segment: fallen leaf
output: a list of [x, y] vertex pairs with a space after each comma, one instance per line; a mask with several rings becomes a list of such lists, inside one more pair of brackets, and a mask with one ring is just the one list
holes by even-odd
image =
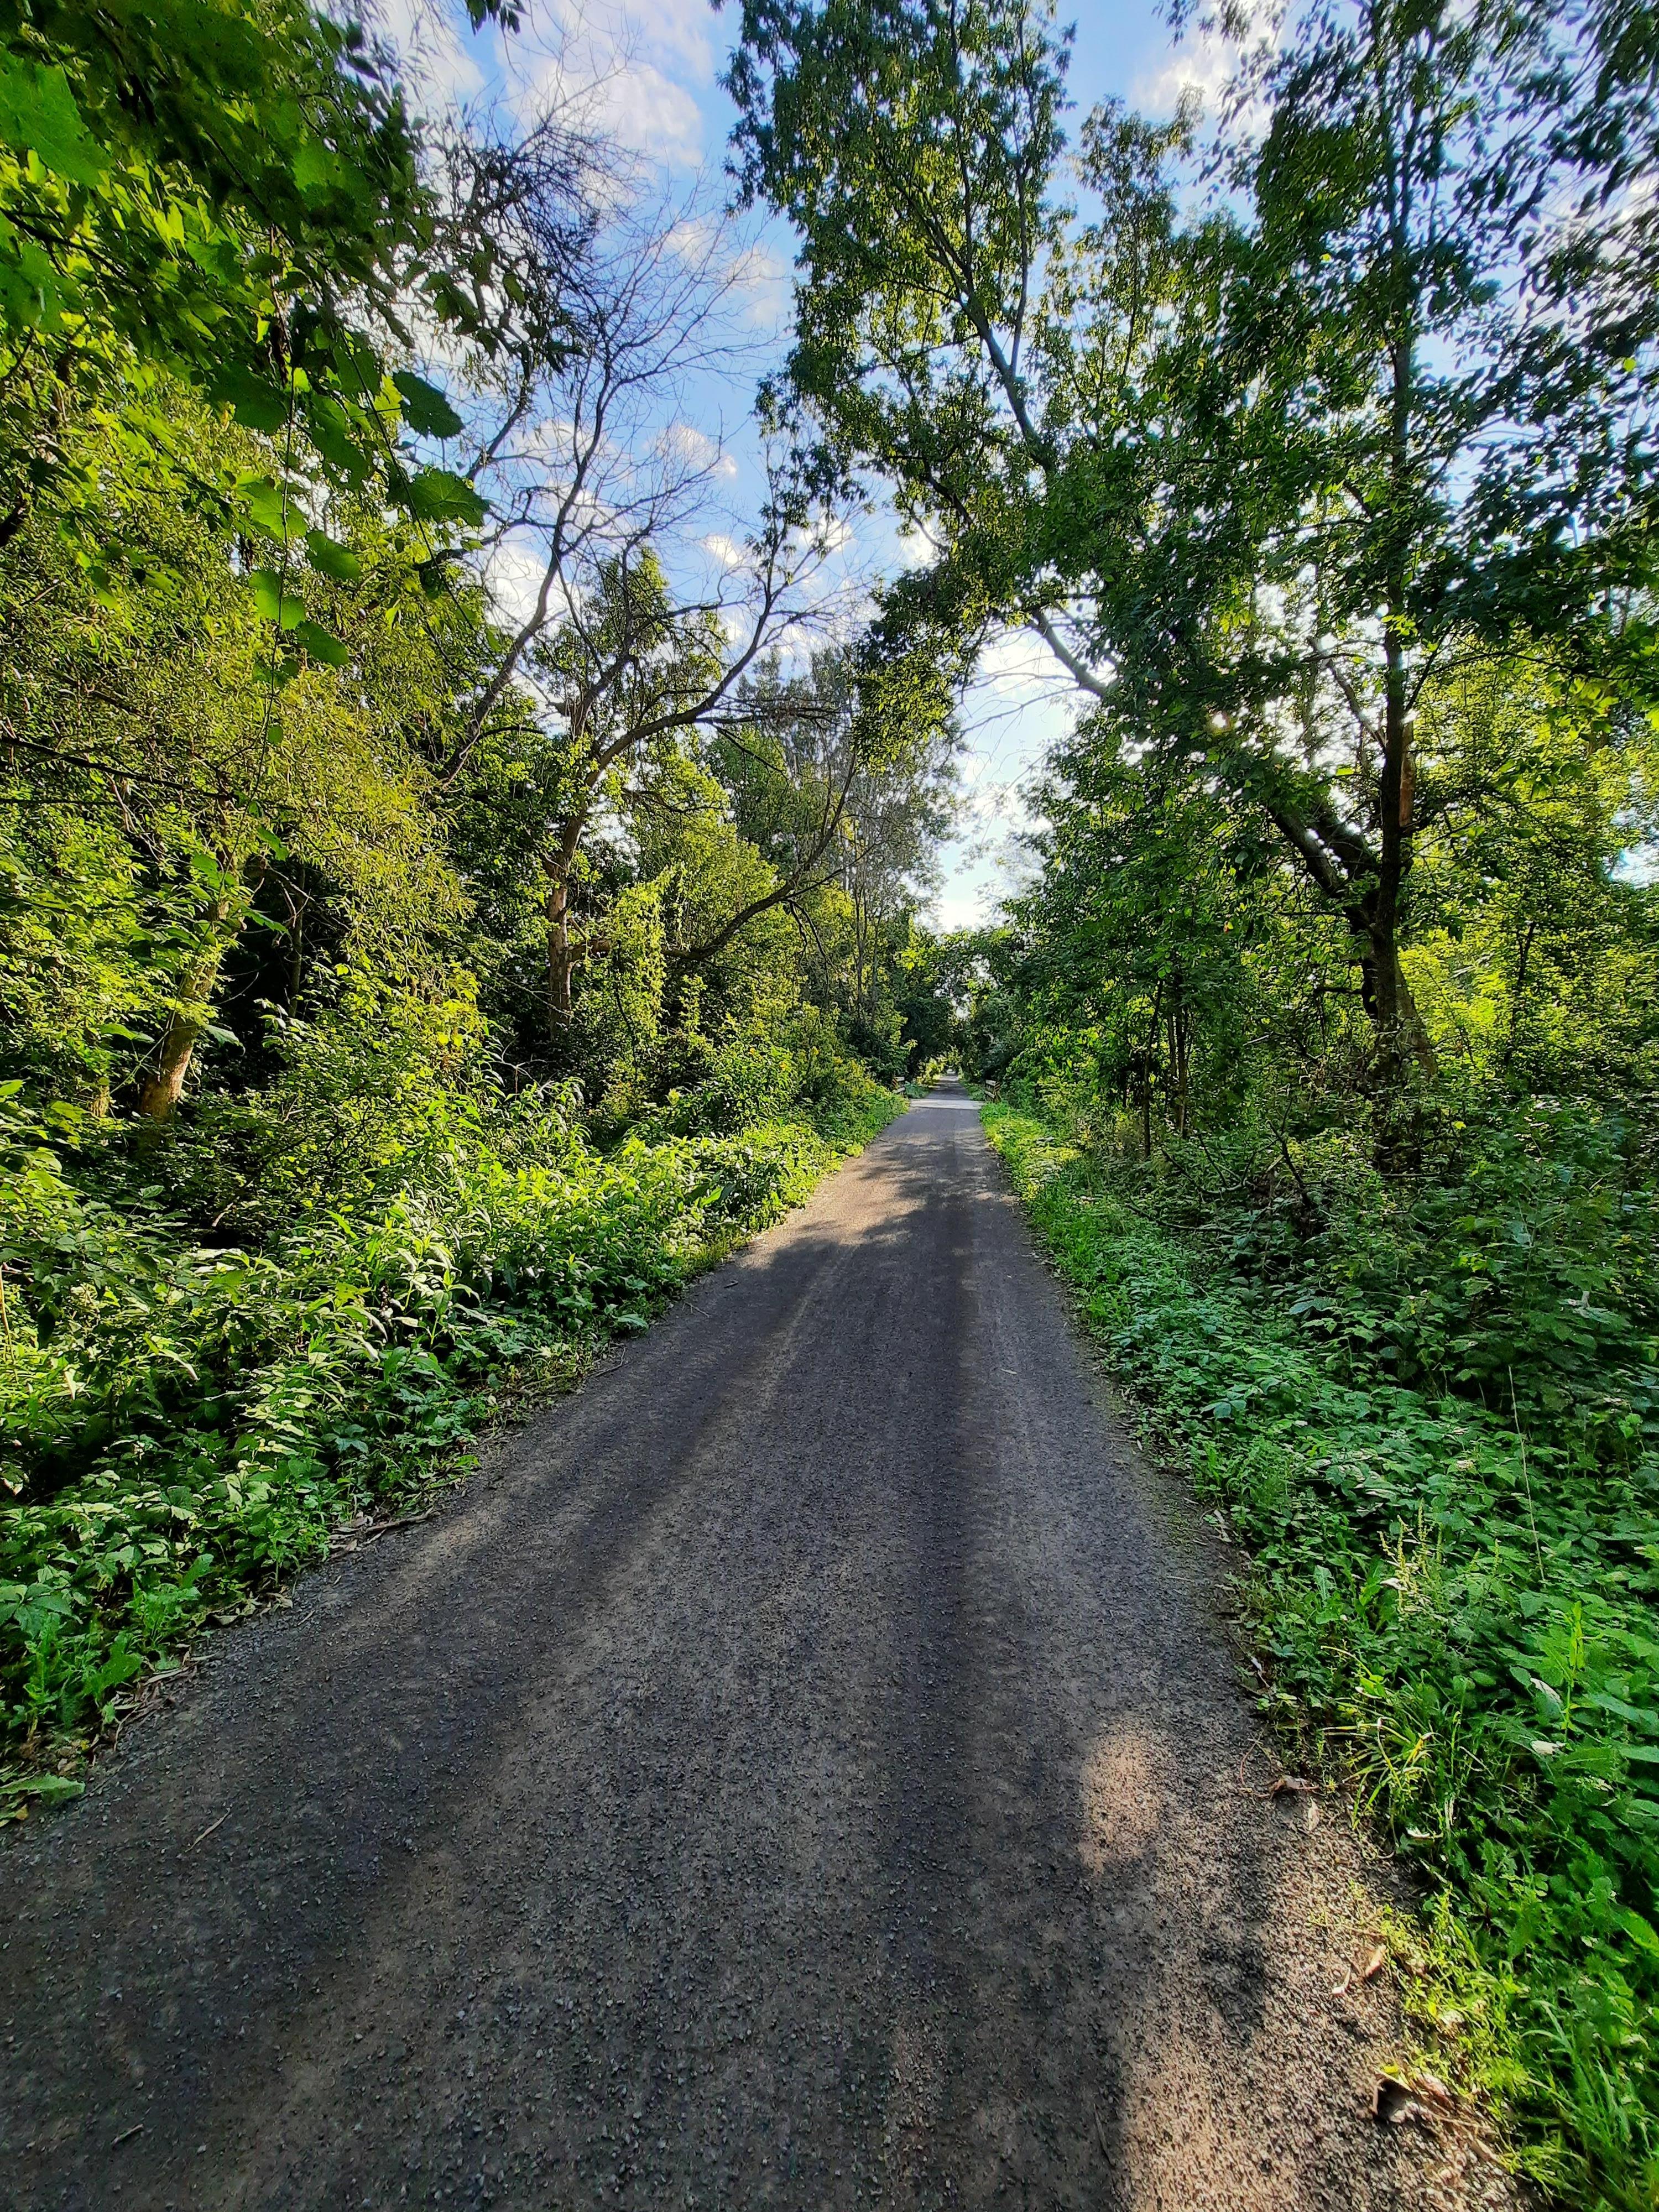
[[1366, 1951], [1362, 1963], [1358, 1964], [1351, 1958], [1341, 1981], [1332, 1989], [1331, 1995], [1334, 1998], [1346, 1995], [1358, 1984], [1368, 1982], [1382, 1971], [1387, 1963], [1388, 1954], [1383, 1946], [1376, 1945]]
[[1370, 2111], [1374, 2119], [1395, 2126], [1410, 2121], [1431, 2128], [1437, 2115], [1455, 2121], [1457, 2114], [1456, 2099], [1442, 2081], [1425, 2072], [1407, 2079], [1391, 2074], [1380, 2075], [1373, 2090]]
[[1374, 2087], [1370, 2108], [1371, 2117], [1378, 2122], [1391, 2125], [1401, 2125], [1407, 2121], [1423, 2118], [1422, 2110], [1414, 2099], [1410, 2083], [1391, 2075], [1380, 2075]]

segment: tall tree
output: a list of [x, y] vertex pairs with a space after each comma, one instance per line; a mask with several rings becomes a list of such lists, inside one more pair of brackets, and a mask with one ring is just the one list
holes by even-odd
[[792, 216], [804, 236], [793, 397], [815, 417], [843, 467], [876, 466], [946, 552], [939, 586], [1034, 623], [1099, 708], [1102, 739], [1182, 762], [1262, 814], [1349, 933], [1375, 1034], [1375, 1066], [1385, 1095], [1430, 1051], [1399, 957], [1413, 837], [1434, 798], [1414, 777], [1412, 715], [1424, 682], [1449, 659], [1546, 630], [1601, 652], [1648, 580], [1654, 492], [1647, 352], [1656, 311], [1632, 282], [1630, 160], [1653, 122], [1626, 52], [1623, 124], [1605, 143], [1565, 126], [1602, 27], [1525, 7], [1313, 6], [1282, 46], [1247, 69], [1210, 153], [1217, 193], [1188, 213], [1194, 131], [1100, 112], [1082, 132], [1083, 218], [1068, 218], [1057, 201], [1066, 40], [1031, 0], [919, 0], [823, 8], [808, 0], [749, 0], [732, 78], [744, 183]]
[[[479, 514], [477, 497], [449, 471], [418, 468], [399, 434], [442, 437], [460, 426], [441, 394], [410, 369], [387, 370], [407, 349], [410, 301], [464, 329], [473, 326], [484, 235], [470, 242], [471, 288], [434, 249], [434, 210], [417, 174], [414, 137], [389, 62], [359, 28], [298, 0], [148, 0], [88, 8], [52, 0], [20, 0], [0, 9], [0, 547], [13, 537], [45, 488], [96, 578], [125, 551], [72, 426], [93, 395], [152, 471], [220, 529], [276, 542], [278, 576], [307, 562], [308, 487], [374, 484], [423, 522]], [[212, 401], [278, 443], [263, 468], [210, 469], [157, 396], [158, 377]], [[477, 0], [475, 17], [514, 15], [497, 0]]]

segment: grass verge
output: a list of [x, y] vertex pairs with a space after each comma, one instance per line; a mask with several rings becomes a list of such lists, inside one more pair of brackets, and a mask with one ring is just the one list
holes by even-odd
[[5, 1700], [0, 1819], [80, 1790], [76, 1767], [146, 1678], [173, 1667], [207, 1627], [234, 1619], [327, 1550], [339, 1529], [363, 1517], [404, 1510], [469, 1472], [480, 1431], [514, 1404], [574, 1381], [599, 1340], [641, 1329], [690, 1279], [803, 1200], [823, 1175], [904, 1111], [904, 1100], [872, 1086], [858, 1099], [724, 1136], [629, 1142], [602, 1156], [570, 1137], [551, 1158], [512, 1160], [489, 1148], [460, 1152], [368, 1218], [312, 1218], [265, 1253], [191, 1249], [70, 1191], [45, 1158], [11, 1190], [5, 1229], [64, 1321], [44, 1342], [13, 1325], [0, 1356], [0, 1424], [10, 1500], [0, 1500], [0, 1691]]
[[1645, 2212], [1659, 2203], [1659, 1496], [1651, 1464], [1591, 1480], [1564, 1480], [1516, 1432], [1470, 1405], [1346, 1372], [1273, 1301], [1250, 1296], [1202, 1246], [1152, 1224], [1125, 1201], [1097, 1161], [1030, 1115], [989, 1103], [984, 1126], [1115, 1375], [1248, 1549], [1243, 1591], [1268, 1676], [1261, 1708], [1303, 1759], [1342, 1771], [1427, 1886], [1419, 1972], [1407, 1989], [1408, 2016], [1441, 2062], [1510, 2125], [1522, 2170], [1561, 2198]]

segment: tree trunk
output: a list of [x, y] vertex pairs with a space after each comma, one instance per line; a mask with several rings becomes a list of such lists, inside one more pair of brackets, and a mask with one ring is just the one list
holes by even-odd
[[571, 932], [571, 885], [586, 813], [584, 806], [563, 826], [557, 846], [544, 858], [548, 885], [544, 902], [546, 927], [545, 1010], [550, 1038], [557, 1047], [568, 1034], [574, 1014], [574, 975], [583, 956], [583, 949], [574, 943]]
[[170, 1119], [178, 1104], [192, 1062], [195, 1048], [207, 1025], [210, 1010], [208, 1004], [229, 939], [221, 933], [228, 909], [222, 904], [215, 913], [216, 934], [208, 950], [180, 975], [180, 994], [162, 1037], [157, 1066], [141, 1088], [139, 1113], [158, 1129]]
[[574, 1010], [574, 960], [569, 932], [569, 890], [568, 878], [561, 871], [550, 884], [545, 900], [546, 928], [545, 1008], [549, 1036], [556, 1041], [562, 1038], [568, 1030]]
[[1397, 332], [1392, 349], [1390, 478], [1393, 541], [1388, 563], [1384, 637], [1383, 720], [1378, 793], [1379, 861], [1366, 917], [1372, 955], [1380, 1085], [1385, 1099], [1402, 1087], [1410, 1058], [1431, 1078], [1437, 1070], [1435, 1056], [1400, 964], [1397, 938], [1402, 895], [1410, 872], [1414, 823], [1414, 769], [1409, 673], [1404, 638], [1407, 635], [1407, 520], [1411, 513], [1415, 477], [1409, 439], [1415, 410], [1414, 336], [1409, 319]]
[[1173, 1122], [1177, 1135], [1184, 1140], [1190, 1133], [1189, 1083], [1189, 1043], [1188, 1024], [1184, 1007], [1178, 1006], [1169, 1017], [1169, 1052], [1171, 1076]]

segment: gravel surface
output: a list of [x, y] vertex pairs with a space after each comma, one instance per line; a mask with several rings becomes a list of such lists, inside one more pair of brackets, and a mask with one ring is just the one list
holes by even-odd
[[1388, 1974], [1332, 1996], [1372, 1928], [1382, 1877], [1334, 1802], [1241, 1786], [1253, 1720], [1213, 1605], [1218, 1567], [1171, 1482], [1142, 1462], [1078, 1346], [964, 1095], [947, 1085], [549, 1415], [503, 1446], [457, 1507], [312, 1575], [291, 1605], [228, 1636], [176, 1710], [134, 1728], [82, 1802], [0, 1849], [0, 2203], [31, 2207], [605, 2206], [1408, 2207], [1510, 2201], [1462, 2130], [1379, 2124], [1367, 2108], [1395, 2025]]

